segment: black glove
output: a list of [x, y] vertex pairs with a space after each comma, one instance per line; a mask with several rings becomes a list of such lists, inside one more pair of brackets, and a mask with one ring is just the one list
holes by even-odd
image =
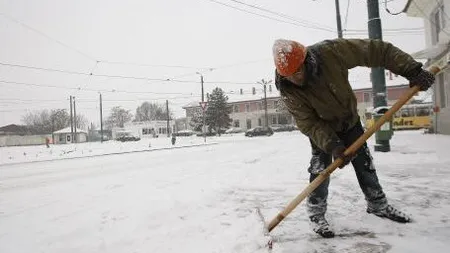
[[349, 156], [344, 155], [346, 148], [344, 145], [340, 144], [339, 145], [335, 147], [332, 151], [332, 155], [335, 161], [338, 157], [339, 158], [343, 159], [343, 163], [338, 167], [342, 169], [342, 168], [347, 165], [353, 160], [354, 156], [352, 155], [347, 155]]
[[435, 80], [435, 75], [430, 72], [426, 70], [422, 69], [420, 69], [420, 70], [415, 76], [407, 78], [410, 82], [410, 87], [415, 86], [417, 86], [416, 85], [420, 87], [420, 91], [426, 91], [433, 84]]

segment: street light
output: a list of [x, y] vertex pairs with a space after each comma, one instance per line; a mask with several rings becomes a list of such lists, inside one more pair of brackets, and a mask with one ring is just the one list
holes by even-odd
[[257, 82], [259, 84], [263, 85], [264, 89], [264, 97], [265, 103], [264, 101], [265, 107], [265, 127], [268, 128], [268, 114], [267, 103], [266, 88], [267, 84], [273, 83], [272, 82], [272, 80], [266, 81], [263, 79], [262, 80]]

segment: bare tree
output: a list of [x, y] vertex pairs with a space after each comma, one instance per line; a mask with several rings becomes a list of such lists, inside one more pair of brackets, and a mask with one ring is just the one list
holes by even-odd
[[121, 106], [116, 106], [111, 109], [111, 112], [106, 121], [105, 124], [107, 128], [120, 127], [124, 127], [124, 124], [132, 119], [132, 115], [133, 116], [129, 110], [126, 110], [120, 107]]
[[[137, 107], [134, 121], [142, 122], [143, 121], [162, 120], [166, 120], [167, 118], [167, 112], [165, 104], [152, 103], [148, 102], [144, 102], [141, 106]], [[172, 112], [169, 111], [169, 118], [173, 118]]]
[[88, 122], [87, 118], [84, 115], [78, 114], [76, 116], [76, 127], [79, 129], [86, 129]]
[[28, 113], [22, 117], [22, 122], [28, 126], [33, 132], [38, 133], [50, 133], [59, 130], [68, 126], [70, 121], [70, 117], [66, 109], [54, 109], [50, 111], [45, 109], [40, 111], [32, 112]]

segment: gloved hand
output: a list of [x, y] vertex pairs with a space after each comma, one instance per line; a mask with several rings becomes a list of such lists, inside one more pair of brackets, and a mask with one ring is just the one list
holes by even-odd
[[346, 148], [344, 145], [340, 144], [333, 149], [332, 154], [332, 155], [335, 160], [338, 158], [342, 158], [344, 162], [343, 161], [342, 165], [338, 167], [341, 168], [341, 169], [347, 165], [353, 160], [354, 156], [350, 155], [346, 156], [344, 153], [346, 149]]
[[410, 87], [415, 86], [417, 86], [416, 85], [420, 87], [420, 91], [424, 91], [428, 90], [435, 81], [435, 75], [430, 72], [426, 70], [422, 69], [420, 69], [420, 70], [415, 76], [407, 78], [410, 82]]

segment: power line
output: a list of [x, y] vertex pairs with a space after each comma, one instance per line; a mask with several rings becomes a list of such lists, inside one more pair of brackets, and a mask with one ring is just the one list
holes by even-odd
[[191, 69], [199, 70], [200, 69], [209, 69], [212, 67], [199, 67], [191, 66], [173, 65], [162, 65], [154, 64], [136, 63], [129, 62], [111, 61], [106, 61], [102, 60], [101, 63], [119, 65], [128, 65], [146, 67], [159, 67], [172, 68]]
[[344, 25], [344, 31], [346, 30], [347, 26], [348, 17], [350, 4], [350, 0], [347, 0], [346, 15], [345, 14]]
[[273, 14], [277, 16], [291, 20], [295, 22], [313, 27], [320, 29], [327, 29], [328, 31], [332, 31], [332, 28], [330, 27], [325, 26], [318, 23], [313, 22], [305, 20], [295, 18], [282, 13], [277, 12], [266, 9], [259, 6], [255, 5], [248, 4], [240, 1], [234, 0], [228, 0], [234, 2], [235, 2], [242, 5], [256, 9], [269, 13]]
[[[39, 67], [23, 65], [14, 64], [6, 63], [1, 63], [0, 61], [0, 65], [12, 67], [22, 68], [29, 69], [45, 71], [54, 72], [64, 73], [76, 75], [92, 76], [99, 77], [113, 78], [122, 79], [132, 79], [136, 80], [157, 81], [165, 82], [186, 83], [199, 83], [195, 80], [179, 80], [167, 78], [168, 79], [156, 78], [142, 77], [130, 76], [114, 75], [100, 74], [86, 73], [74, 71], [56, 69]], [[235, 84], [254, 84], [254, 82], [244, 82], [222, 81], [210, 81], [204, 83], [212, 83]], [[75, 89], [80, 89], [79, 87]]]
[[384, 2], [386, 12], [390, 14], [391, 15], [398, 15], [404, 12], [402, 10], [396, 13], [391, 12], [388, 7], [388, 2], [387, 0], [385, 1]]
[[155, 92], [141, 91], [137, 92], [121, 90], [111, 89], [112, 90], [98, 89], [91, 89], [85, 88], [81, 89], [79, 86], [78, 88], [74, 87], [60, 86], [44, 84], [29, 83], [10, 81], [0, 80], [0, 83], [11, 84], [21, 85], [34, 87], [38, 87], [43, 88], [41, 87], [51, 88], [55, 88], [71, 90], [80, 90], [84, 91], [101, 92], [115, 92], [119, 93], [138, 94], [146, 94], [167, 95], [190, 95], [192, 94], [182, 93], [161, 93]]
[[98, 61], [86, 53], [81, 52], [81, 51], [58, 40], [50, 36], [45, 33], [38, 30], [14, 18], [4, 13], [0, 13], [2, 16], [32, 31], [41, 35], [50, 40], [55, 42], [60, 45], [66, 48], [76, 52], [81, 55], [93, 61]]
[[291, 24], [296, 26], [308, 28], [312, 29], [323, 30], [329, 32], [333, 32], [334, 34], [334, 31], [324, 28], [317, 28], [309, 26], [303, 25], [297, 22], [292, 22], [275, 18], [271, 17], [266, 15], [260, 14], [253, 12], [240, 8], [224, 3], [214, 0], [207, 0], [218, 4], [223, 5], [237, 10], [251, 14], [262, 17], [272, 20], [284, 23]]

